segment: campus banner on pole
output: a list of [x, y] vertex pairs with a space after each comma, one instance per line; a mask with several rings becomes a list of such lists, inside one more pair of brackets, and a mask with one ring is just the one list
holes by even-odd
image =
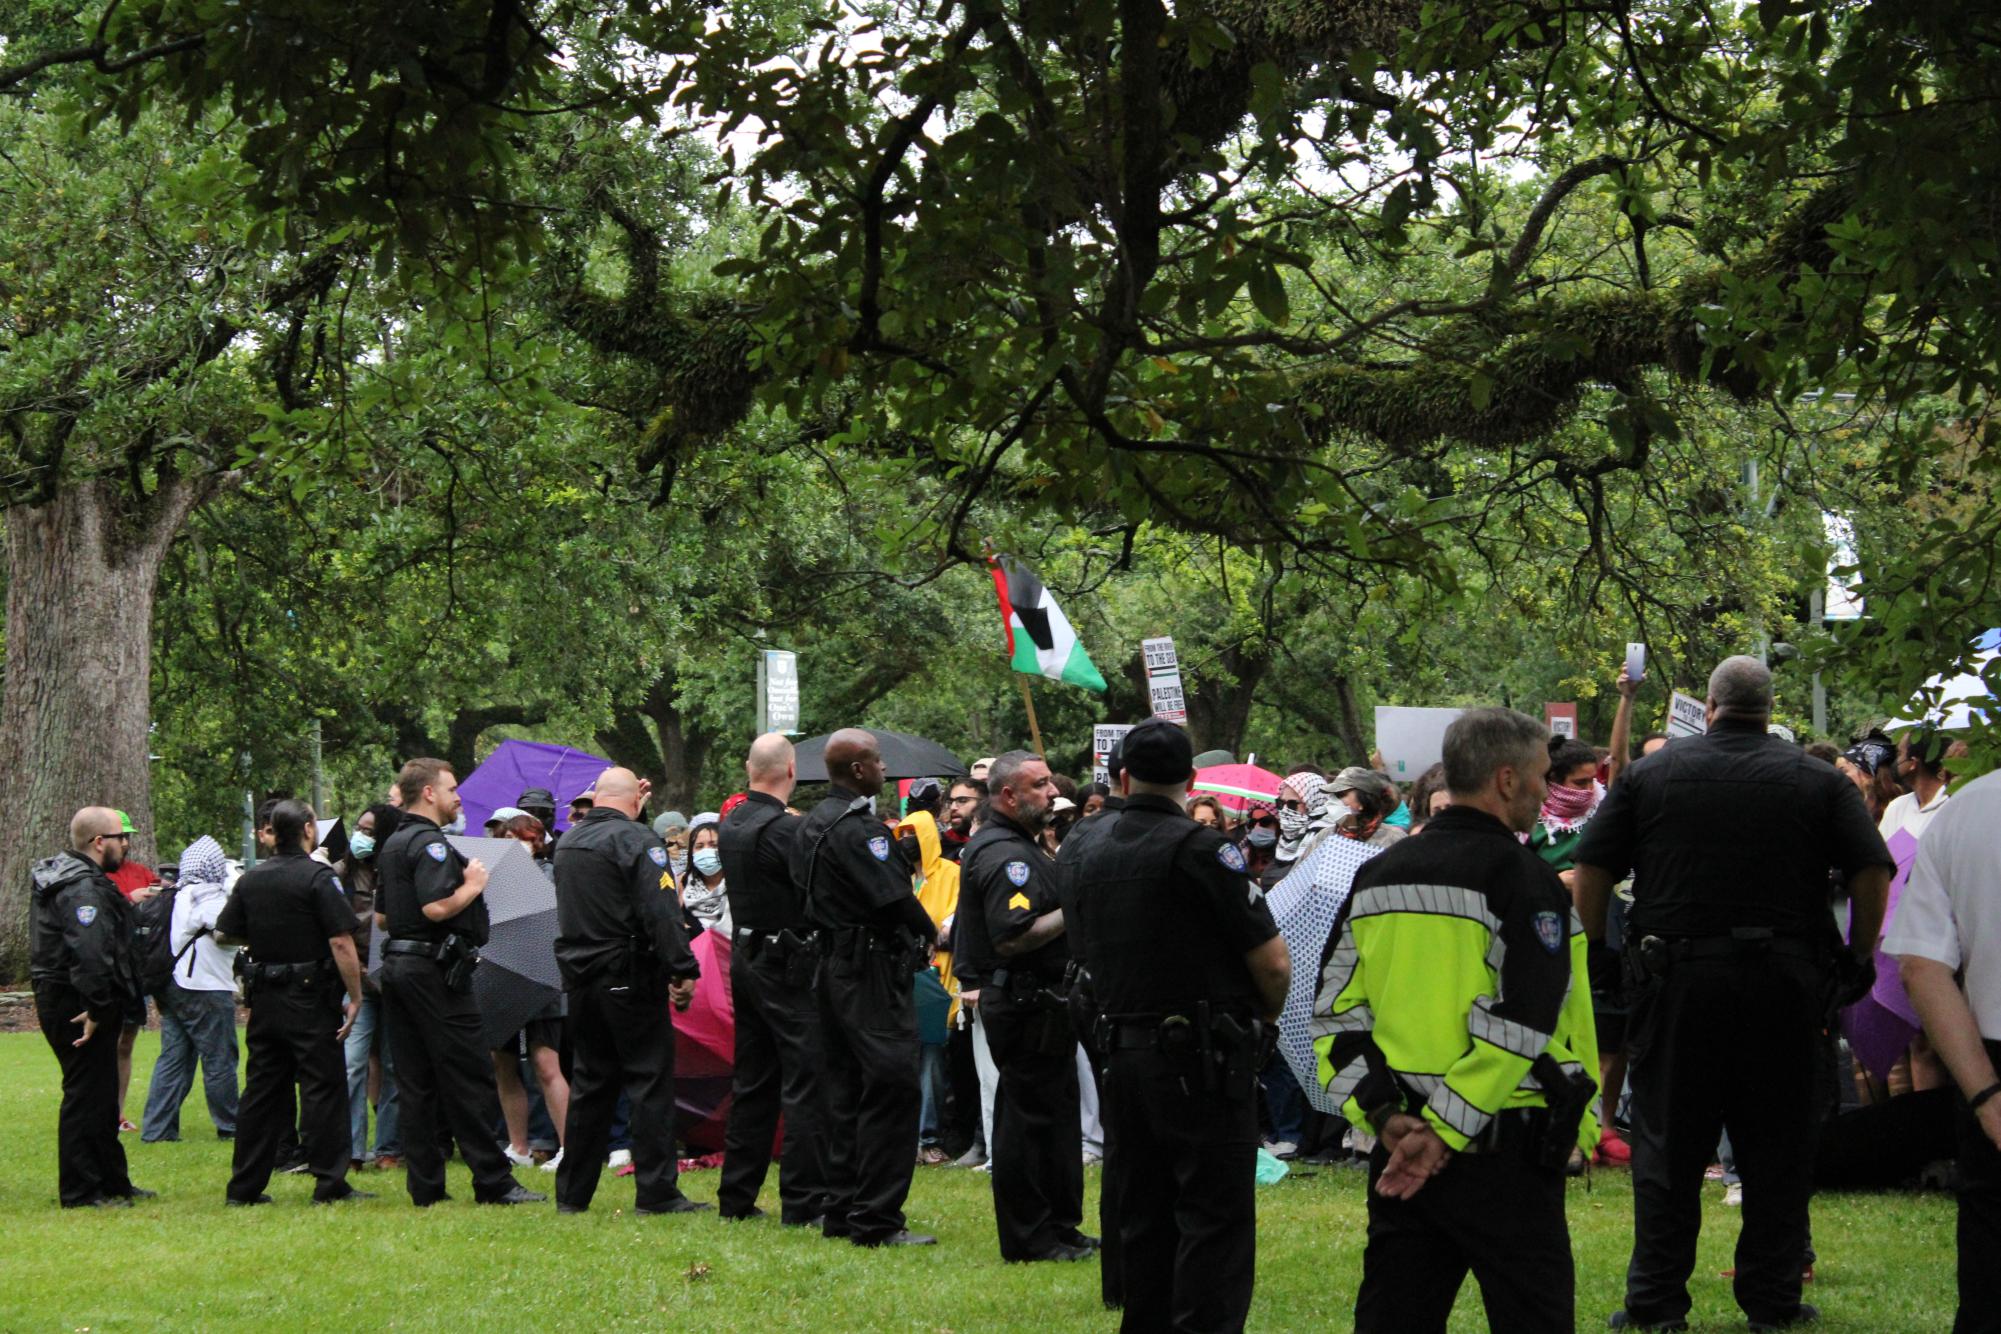
[[1401, 782], [1411, 780], [1442, 759], [1443, 738], [1446, 730], [1465, 710], [1457, 708], [1378, 706], [1375, 713], [1377, 749], [1381, 752], [1391, 777]]
[[775, 732], [790, 736], [799, 734], [800, 700], [796, 652], [781, 650], [762, 650], [758, 662], [758, 733]]

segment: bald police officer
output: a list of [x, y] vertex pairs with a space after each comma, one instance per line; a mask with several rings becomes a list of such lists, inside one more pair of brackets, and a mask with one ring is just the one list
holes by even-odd
[[845, 729], [830, 736], [823, 753], [832, 793], [803, 820], [793, 847], [792, 872], [821, 949], [819, 994], [824, 1043], [828, 1205], [822, 1232], [864, 1246], [935, 1244], [935, 1237], [907, 1231], [903, 1211], [913, 1172], [921, 1100], [912, 974], [936, 945], [934, 927], [913, 893], [912, 869], [873, 808], [886, 777], [876, 737], [862, 729]]
[[1083, 1260], [1094, 1254], [1095, 1240], [1081, 1233], [1083, 1183], [1076, 1039], [1065, 1004], [1065, 977], [1069, 956], [1055, 868], [1039, 839], [1058, 791], [1045, 761], [1030, 752], [1012, 751], [996, 758], [989, 769], [990, 818], [968, 844], [961, 862], [961, 893], [955, 931], [957, 965], [979, 979], [979, 1012], [998, 1071], [991, 1160], [993, 1193], [1002, 1257], [1009, 1262]]
[[439, 1122], [447, 1124], [471, 1173], [477, 1203], [509, 1205], [540, 1202], [547, 1196], [518, 1186], [493, 1132], [500, 1117], [493, 1068], [483, 1040], [481, 1016], [472, 994], [472, 970], [491, 929], [483, 896], [488, 874], [481, 862], [465, 860], [449, 843], [441, 827], [460, 814], [456, 775], [445, 761], [422, 757], [406, 763], [397, 778], [404, 816], [378, 857], [380, 922], [386, 929], [381, 987], [390, 1025], [404, 1138], [407, 1188], [415, 1205], [425, 1208], [448, 1197]]
[[734, 926], [731, 976], [735, 1023], [732, 1109], [727, 1128], [717, 1207], [725, 1219], [753, 1218], [762, 1212], [755, 1203], [768, 1170], [782, 1110], [785, 1141], [779, 1184], [782, 1224], [823, 1227], [827, 1209], [820, 1088], [822, 1063], [819, 1007], [813, 984], [818, 965], [818, 945], [789, 869], [801, 819], [785, 810], [797, 780], [793, 743], [777, 733], [757, 737], [746, 758], [747, 796], [721, 823], [719, 848]]
[[606, 1157], [612, 1120], [621, 1088], [628, 1094], [638, 1214], [685, 1214], [709, 1208], [690, 1199], [679, 1189], [675, 1146], [674, 1031], [670, 1010], [686, 1010], [700, 970], [688, 944], [664, 842], [637, 818], [651, 789], [625, 768], [611, 768], [598, 778], [593, 808], [572, 827], [558, 848], [555, 861], [559, 934], [555, 951], [569, 997], [573, 1072], [563, 1160], [557, 1178], [558, 1213], [583, 1213], [591, 1203]]
[[293, 1087], [297, 1086], [300, 1134], [316, 1184], [312, 1201], [321, 1204], [373, 1196], [349, 1186], [349, 1112], [344, 1043], [361, 1001], [361, 972], [353, 938], [355, 918], [333, 868], [310, 857], [317, 829], [313, 808], [299, 800], [278, 801], [271, 814], [275, 855], [246, 872], [236, 883], [216, 922], [215, 932], [225, 943], [246, 945], [243, 975], [250, 1012], [245, 1085], [239, 1111], [232, 1174], [224, 1202], [235, 1207], [270, 1203], [264, 1191], [293, 1120]]
[[1255, 1253], [1254, 1173], [1258, 1143], [1256, 1076], [1263, 1054], [1263, 1026], [1275, 1022], [1289, 983], [1290, 956], [1238, 850], [1218, 832], [1187, 817], [1184, 804], [1193, 782], [1192, 745], [1180, 727], [1152, 718], [1124, 738], [1123, 809], [1086, 847], [1075, 868], [1074, 924], [1102, 1009], [1097, 1044], [1105, 1054], [1106, 1179], [1118, 1200], [1123, 1331], [1241, 1329], [1253, 1292]]

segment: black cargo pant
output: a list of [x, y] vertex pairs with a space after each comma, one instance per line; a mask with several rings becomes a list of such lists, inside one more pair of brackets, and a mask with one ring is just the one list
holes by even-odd
[[[473, 1178], [475, 1199], [488, 1203], [505, 1195], [517, 1185], [492, 1129], [500, 1115], [491, 1059], [483, 1039], [481, 1016], [472, 995], [453, 991], [445, 984], [445, 971], [435, 960], [419, 955], [391, 954], [384, 961], [380, 985], [388, 1018], [397, 1078], [407, 1186], [413, 1202], [424, 1207], [446, 1197], [445, 1158], [439, 1131], [448, 1127]], [[344, 1124], [336, 1138], [345, 1153], [347, 1130]]]
[[311, 1172], [317, 1178], [314, 1198], [329, 1201], [347, 1196], [349, 1106], [343, 1043], [337, 1036], [342, 1020], [339, 992], [323, 981], [285, 985], [264, 984], [253, 987], [248, 1027], [245, 1085], [240, 1101], [228, 1198], [248, 1202], [264, 1192], [285, 1140], [294, 1138], [294, 1086], [298, 1091], [297, 1113]]
[[1822, 1030], [1820, 966], [1799, 954], [1749, 944], [1731, 953], [1672, 959], [1665, 976], [1639, 987], [1632, 999], [1629, 1031], [1635, 1238], [1627, 1279], [1626, 1310], [1636, 1324], [1681, 1321], [1691, 1309], [1687, 1283], [1695, 1262], [1702, 1181], [1723, 1129], [1728, 1129], [1744, 1191], [1733, 1293], [1749, 1319], [1777, 1324], [1797, 1316], [1813, 1171], [1815, 1054]]
[[40, 1026], [60, 1065], [62, 1095], [58, 1120], [59, 1198], [65, 1208], [89, 1204], [100, 1198], [129, 1196], [132, 1190], [118, 1129], [117, 1051], [121, 1020], [115, 1012], [97, 1014], [97, 1029], [91, 1041], [80, 1047], [73, 1045], [83, 1034], [82, 1025], [72, 1020], [87, 1010], [81, 994], [66, 982], [37, 981], [34, 990]]
[[820, 1010], [813, 986], [818, 954], [785, 951], [760, 934], [739, 931], [730, 961], [735, 1024], [733, 1091], [717, 1205], [723, 1217], [743, 1216], [754, 1207], [766, 1176], [782, 1111], [784, 1132], [779, 1188], [782, 1222], [801, 1225], [822, 1218], [827, 1212], [820, 1080], [822, 1075]]
[[823, 1233], [866, 1245], [880, 1243], [904, 1228], [903, 1209], [914, 1171], [921, 1100], [912, 974], [897, 953], [866, 948], [824, 950], [818, 987], [825, 1068], [826, 1185], [829, 1199]]
[[[1050, 1014], [1012, 1000], [1002, 988], [984, 988], [978, 1004], [999, 1077], [995, 1101], [991, 1176], [1001, 1255], [1007, 1261], [1029, 1261], [1076, 1241], [1082, 1218], [1083, 1181], [1080, 1110], [1075, 1039], [1067, 1014]], [[1045, 1040], [1044, 1024], [1053, 1025], [1062, 1041]]]
[[1529, 1144], [1516, 1142], [1487, 1153], [1460, 1153], [1409, 1200], [1386, 1199], [1374, 1189], [1389, 1156], [1379, 1145], [1370, 1158], [1367, 1241], [1355, 1311], [1356, 1334], [1442, 1334], [1469, 1269], [1480, 1286], [1489, 1328], [1497, 1334], [1533, 1334], [1575, 1328], [1574, 1268], [1565, 1215], [1565, 1189], [1563, 1171], [1534, 1166]]
[[[1975, 1117], [1967, 1109], [1964, 1099], [1957, 1092], [1958, 1170], [1957, 1273], [1958, 1307], [1953, 1334], [2001, 1334], [2001, 1154], [1981, 1130]], [[1990, 1058], [2001, 1068], [2001, 1042], [1988, 1041], [1985, 1045]]]
[[621, 1090], [629, 1096], [629, 1128], [635, 1176], [635, 1206], [642, 1211], [661, 1211], [684, 1196], [678, 1185], [672, 1006], [665, 978], [629, 985], [585, 984], [570, 991], [571, 1097], [555, 1196], [559, 1205], [585, 1209], [593, 1198], [607, 1157], [611, 1126]]
[[1125, 1334], [1188, 1333], [1242, 1330], [1251, 1301], [1255, 1274], [1255, 1166], [1259, 1143], [1254, 1078], [1248, 1071], [1228, 1093], [1183, 1092], [1180, 1080], [1155, 1051], [1117, 1050], [1107, 1058], [1102, 1111], [1106, 1136], [1105, 1190], [1116, 1197], [1119, 1235], [1118, 1263]]

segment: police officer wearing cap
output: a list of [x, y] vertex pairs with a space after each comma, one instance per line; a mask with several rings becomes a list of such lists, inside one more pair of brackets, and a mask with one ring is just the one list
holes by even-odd
[[1011, 751], [994, 759], [989, 771], [990, 818], [969, 842], [961, 862], [961, 894], [955, 929], [956, 961], [963, 987], [969, 970], [979, 990], [979, 1012], [999, 1074], [994, 1111], [991, 1175], [1001, 1254], [1006, 1261], [1082, 1260], [1094, 1253], [1095, 1240], [1081, 1233], [1083, 1184], [1076, 1040], [1064, 999], [1069, 953], [1054, 864], [1039, 841], [1058, 791], [1045, 761], [1028, 751]]
[[1701, 1213], [1701, 1182], [1721, 1130], [1727, 1129], [1746, 1187], [1733, 1290], [1755, 1329], [1805, 1323], [1819, 1314], [1800, 1300], [1812, 1183], [1815, 1062], [1831, 1001], [1857, 999], [1870, 976], [1833, 937], [1829, 904], [1830, 870], [1843, 872], [1850, 897], [1852, 940], [1876, 941], [1894, 864], [1856, 789], [1831, 768], [1769, 732], [1772, 674], [1757, 658], [1739, 656], [1720, 663], [1708, 680], [1706, 735], [1679, 738], [1625, 770], [1585, 829], [1575, 853], [1574, 892], [1586, 932], [1601, 939], [1611, 886], [1631, 871], [1634, 891], [1623, 940], [1628, 989], [1634, 1234], [1624, 1307], [1612, 1316], [1613, 1328], [1685, 1328]]
[[32, 868], [31, 969], [40, 1026], [60, 1065], [62, 1098], [58, 1121], [59, 1197], [63, 1207], [121, 1208], [155, 1193], [133, 1187], [118, 1132], [117, 1048], [120, 1030], [141, 1002], [143, 991], [131, 935], [133, 913], [109, 875], [121, 865], [130, 839], [114, 809], [86, 806], [75, 813], [69, 826], [69, 850], [36, 862]]
[[864, 1246], [935, 1244], [935, 1237], [907, 1231], [903, 1211], [914, 1168], [920, 1106], [913, 972], [928, 960], [937, 939], [932, 923], [913, 892], [912, 869], [873, 808], [886, 777], [878, 743], [866, 729], [844, 729], [829, 737], [823, 753], [832, 793], [804, 818], [794, 842], [791, 873], [820, 941], [819, 997], [823, 1037], [827, 1194], [824, 1235]]
[[1194, 780], [1191, 743], [1179, 726], [1152, 718], [1125, 735], [1121, 809], [1115, 822], [1086, 846], [1074, 869], [1072, 931], [1084, 953], [1102, 1012], [1096, 1037], [1105, 1058], [1106, 1180], [1117, 1196], [1124, 1331], [1240, 1329], [1250, 1305], [1255, 1263], [1254, 1177], [1258, 1140], [1256, 1075], [1263, 1058], [1265, 1026], [1275, 1022], [1289, 983], [1291, 962], [1260, 891], [1249, 880], [1241, 853], [1219, 833], [1189, 818], [1183, 806]]
[[722, 1218], [748, 1219], [762, 1214], [756, 1202], [769, 1166], [782, 1112], [784, 1143], [779, 1182], [781, 1222], [789, 1226], [823, 1225], [827, 1209], [820, 1102], [821, 1046], [819, 1008], [813, 985], [819, 949], [789, 869], [801, 819], [784, 809], [797, 783], [794, 747], [787, 738], [774, 732], [755, 739], [746, 758], [747, 797], [721, 821], [719, 848], [734, 926], [731, 979], [735, 1018], [733, 1095], [717, 1202]]
[[629, 1097], [637, 1212], [643, 1215], [691, 1213], [711, 1207], [688, 1199], [679, 1188], [675, 1147], [674, 1029], [670, 1011], [688, 1008], [700, 970], [688, 944], [664, 844], [638, 817], [651, 788], [626, 769], [612, 767], [599, 776], [594, 806], [558, 847], [555, 864], [559, 934], [554, 949], [569, 997], [573, 1071], [563, 1159], [557, 1174], [558, 1213], [583, 1213], [591, 1202], [607, 1155], [611, 1124], [621, 1088]]
[[414, 1204], [423, 1208], [448, 1198], [439, 1123], [448, 1126], [471, 1173], [477, 1203], [509, 1205], [540, 1202], [547, 1196], [518, 1186], [492, 1131], [500, 1116], [493, 1069], [483, 1038], [481, 1016], [472, 994], [472, 971], [491, 928], [483, 896], [489, 875], [481, 861], [468, 861], [449, 843], [441, 827], [460, 814], [456, 775], [445, 761], [422, 757], [405, 763], [397, 778], [404, 817], [378, 855], [380, 923], [386, 930], [380, 985], [390, 1024], [404, 1142], [407, 1187]]
[[322, 1204], [371, 1196], [348, 1185], [349, 1108], [343, 1043], [361, 1004], [361, 972], [353, 937], [356, 920], [333, 868], [309, 856], [317, 830], [313, 810], [304, 802], [289, 800], [278, 802], [271, 815], [276, 855], [249, 870], [236, 883], [216, 922], [215, 933], [229, 944], [245, 945], [239, 964], [250, 1009], [245, 1086], [240, 1104], [232, 1174], [224, 1202], [235, 1207], [270, 1203], [264, 1191], [293, 1120], [293, 1087], [297, 1086], [300, 1138], [309, 1153], [309, 1169], [317, 1179], [312, 1201]]

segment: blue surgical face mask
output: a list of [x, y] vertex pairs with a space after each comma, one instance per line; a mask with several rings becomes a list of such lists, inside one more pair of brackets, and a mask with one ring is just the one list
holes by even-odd
[[722, 865], [718, 849], [706, 847], [692, 853], [692, 863], [697, 872], [705, 876], [712, 876], [720, 872]]
[[1275, 846], [1278, 840], [1277, 832], [1267, 827], [1253, 827], [1246, 835], [1247, 841], [1251, 846], [1263, 850], [1268, 850]]
[[352, 858], [359, 861], [366, 860], [375, 854], [376, 846], [375, 840], [371, 834], [363, 832], [356, 832], [349, 837], [349, 853]]

